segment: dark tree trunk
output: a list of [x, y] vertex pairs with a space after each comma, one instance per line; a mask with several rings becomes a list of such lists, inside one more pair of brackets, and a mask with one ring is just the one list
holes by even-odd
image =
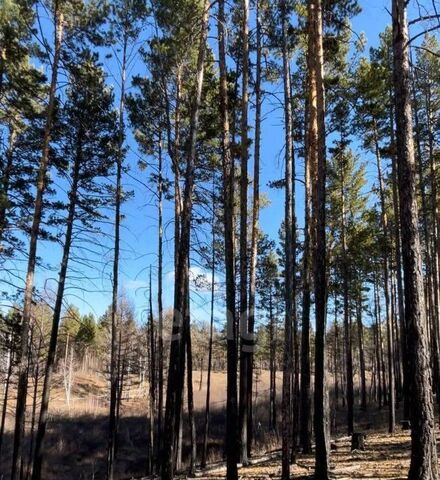
[[[158, 185], [158, 280], [158, 291], [157, 295], [158, 307], [158, 390], [157, 421], [157, 433], [156, 450], [155, 455], [158, 460], [161, 449], [162, 428], [163, 406], [163, 385], [164, 371], [163, 327], [163, 290], [162, 286], [163, 280], [163, 184], [162, 171], [163, 167], [162, 162], [162, 139], [160, 135], [159, 140], [159, 146]], [[156, 465], [159, 472], [159, 461]]]
[[108, 437], [107, 460], [107, 480], [113, 480], [117, 433], [117, 409], [119, 384], [119, 380], [117, 372], [117, 321], [118, 309], [119, 275], [120, 239], [121, 205], [122, 199], [122, 187], [121, 183], [122, 177], [123, 149], [125, 127], [124, 122], [125, 96], [126, 71], [127, 61], [128, 34], [124, 31], [123, 38], [123, 43], [121, 67], [121, 85], [118, 126], [118, 149], [116, 159], [116, 175], [114, 240], [112, 288], [111, 323], [110, 393], [109, 426]]
[[405, 298], [405, 315], [406, 319], [408, 355], [412, 360], [410, 366], [411, 394], [411, 427], [412, 449], [410, 469], [408, 476], [409, 480], [433, 480], [438, 478], [438, 470], [431, 376], [428, 352], [421, 255], [418, 227], [418, 211], [416, 193], [416, 171], [413, 140], [412, 113], [409, 65], [409, 42], [405, 0], [393, 0], [393, 79], [396, 107], [396, 140], [400, 205], [400, 210]]
[[79, 177], [82, 160], [82, 133], [80, 130], [78, 138], [75, 160], [71, 176], [72, 182], [72, 186], [69, 195], [69, 202], [68, 213], [62, 259], [58, 281], [57, 293], [52, 320], [51, 332], [46, 363], [38, 427], [36, 437], [33, 465], [32, 480], [40, 480], [42, 476], [42, 471], [44, 456], [43, 450], [48, 417], [50, 393], [53, 377], [59, 327], [61, 319], [61, 313], [63, 304], [64, 294], [73, 234], [73, 229], [75, 218], [75, 214], [78, 198]]
[[270, 355], [270, 401], [269, 424], [270, 429], [276, 432], [277, 430], [277, 416], [276, 393], [276, 332], [275, 319], [273, 313], [273, 298], [272, 287], [270, 287], [269, 298], [269, 333]]
[[245, 466], [248, 462], [248, 415], [249, 397], [252, 393], [252, 389], [249, 390], [248, 376], [250, 357], [252, 339], [249, 333], [248, 290], [248, 223], [248, 106], [249, 60], [249, 0], [242, 0], [242, 33], [241, 37], [242, 45], [242, 88], [241, 97], [242, 101], [241, 108], [241, 151], [240, 174], [240, 317], [239, 321], [240, 339], [239, 416], [240, 448], [240, 460]]
[[225, 21], [224, 0], [218, 0], [218, 21], [217, 25], [218, 31], [220, 82], [220, 112], [222, 124], [222, 155], [223, 177], [223, 206], [224, 212], [230, 212], [224, 215], [225, 268], [226, 272], [226, 317], [227, 339], [227, 364], [226, 445], [227, 480], [238, 480], [237, 461], [238, 457], [237, 446], [237, 350], [236, 341], [237, 337], [235, 307], [235, 265], [234, 242], [234, 216], [230, 213], [234, 211], [234, 164], [230, 148], [230, 140], [226, 57], [225, 34]]
[[[214, 319], [215, 282], [215, 261], [216, 257], [215, 240], [215, 200], [214, 189], [213, 192], [213, 202], [212, 206], [213, 210], [212, 215], [212, 246], [211, 269], [211, 298], [210, 321], [210, 327], [208, 351], [207, 385], [205, 408], [202, 452], [201, 463], [202, 468], [206, 467], [207, 460], [208, 442], [209, 426], [210, 404], [211, 380], [212, 363], [213, 343]], [[213, 188], [215, 186], [213, 181]]]
[[365, 353], [364, 350], [364, 336], [362, 318], [362, 284], [360, 288], [357, 309], [357, 321], [359, 356], [360, 365], [361, 385], [361, 409], [366, 412], [367, 409], [367, 398], [366, 375]]
[[294, 272], [293, 265], [294, 261], [293, 254], [293, 221], [292, 200], [293, 196], [292, 173], [293, 169], [292, 148], [292, 120], [290, 74], [288, 43], [288, 16], [286, 0], [281, 0], [280, 5], [280, 10], [282, 26], [282, 46], [283, 68], [284, 99], [285, 161], [285, 215], [284, 219], [285, 239], [285, 248], [284, 252], [285, 260], [285, 293], [285, 313], [283, 367], [282, 400], [282, 480], [290, 479], [290, 470], [292, 439], [292, 405], [291, 401], [292, 391], [293, 357], [293, 339], [292, 330], [294, 311], [293, 289], [294, 285], [293, 278]]
[[9, 361], [7, 373], [6, 380], [4, 395], [2, 410], [1, 422], [0, 427], [0, 457], [1, 459], [1, 454], [4, 436], [5, 425], [7, 409], [9, 395], [9, 391], [11, 380], [13, 368], [13, 355], [12, 334], [11, 336], [11, 341], [8, 356], [9, 354], [8, 361]]
[[[312, 208], [311, 203], [312, 199], [311, 182], [311, 171], [310, 158], [306, 149], [305, 160], [305, 214], [304, 237], [303, 268], [302, 278], [303, 282], [302, 301], [302, 323], [301, 346], [301, 386], [300, 415], [300, 445], [304, 453], [311, 453], [311, 371], [310, 364], [311, 360], [310, 355], [310, 313], [311, 299], [310, 288], [311, 274], [310, 270], [311, 262], [310, 250], [311, 232], [311, 212]], [[305, 143], [307, 148], [307, 132], [308, 102], [306, 98], [306, 114]]]
[[342, 214], [341, 236], [342, 238], [342, 257], [343, 297], [344, 325], [345, 359], [346, 363], [346, 387], [347, 409], [347, 427], [348, 435], [352, 434], [354, 430], [354, 396], [353, 373], [352, 338], [352, 331], [351, 314], [349, 292], [349, 270], [347, 250], [346, 229], [345, 187], [345, 182], [343, 169], [341, 169], [341, 192]]
[[148, 331], [149, 353], [149, 431], [148, 460], [148, 470], [147, 474], [152, 474], [155, 467], [155, 460], [154, 456], [155, 452], [154, 436], [155, 414], [156, 378], [156, 371], [155, 358], [156, 360], [155, 350], [153, 309], [152, 292], [152, 274], [151, 267], [150, 265], [149, 280], [149, 308]]
[[[255, 129], [253, 189], [252, 221], [251, 244], [250, 269], [249, 296], [249, 333], [252, 339], [254, 338], [255, 315], [256, 277], [258, 238], [259, 231], [258, 229], [260, 202], [259, 186], [260, 180], [260, 154], [261, 120], [261, 109], [262, 105], [261, 90], [261, 30], [259, 6], [259, 0], [256, 0], [256, 62], [255, 95]], [[247, 428], [248, 438], [247, 442], [248, 450], [248, 457], [251, 453], [253, 437], [253, 404], [252, 400], [253, 382], [253, 366], [254, 358], [252, 349], [248, 355], [248, 404], [248, 423]]]
[[[188, 416], [190, 431], [190, 457], [189, 476], [194, 476], [195, 472], [197, 456], [197, 442], [195, 421], [194, 412], [193, 383], [192, 367], [193, 369], [192, 354], [191, 336], [190, 327], [190, 317], [187, 321], [186, 343], [187, 363], [187, 390], [188, 412]], [[189, 317], [189, 290], [188, 293], [188, 305], [186, 310]]]

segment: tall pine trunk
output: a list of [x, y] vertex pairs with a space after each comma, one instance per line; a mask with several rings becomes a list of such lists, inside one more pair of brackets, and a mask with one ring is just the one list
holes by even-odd
[[[260, 154], [261, 132], [261, 109], [262, 105], [261, 88], [261, 61], [262, 57], [261, 50], [261, 23], [259, 5], [259, 0], [256, 0], [256, 50], [255, 107], [254, 164], [252, 218], [251, 245], [250, 260], [249, 304], [249, 333], [253, 339], [255, 323], [256, 283], [256, 271], [258, 250], [258, 237], [259, 231], [258, 226], [259, 220], [260, 198], [259, 190], [260, 176]], [[248, 438], [247, 443], [249, 456], [251, 453], [253, 434], [253, 404], [252, 400], [253, 382], [253, 364], [254, 360], [253, 351], [250, 351], [248, 355], [248, 381], [248, 421], [247, 430]]]
[[122, 177], [123, 148], [125, 127], [124, 122], [125, 96], [126, 72], [128, 40], [127, 33], [124, 31], [121, 67], [121, 84], [118, 127], [118, 148], [116, 160], [116, 180], [115, 203], [114, 246], [112, 287], [111, 322], [111, 347], [110, 370], [110, 400], [109, 423], [107, 457], [107, 480], [113, 480], [115, 456], [116, 452], [117, 424], [117, 396], [119, 380], [117, 370], [117, 335], [118, 295], [119, 273], [120, 241], [120, 231], [122, 192], [122, 187], [121, 183]]
[[411, 396], [411, 426], [412, 452], [408, 480], [433, 480], [438, 478], [438, 470], [433, 402], [430, 371], [424, 296], [421, 253], [418, 226], [418, 210], [416, 194], [416, 171], [414, 151], [409, 63], [409, 42], [406, 6], [406, 0], [392, 0], [393, 34], [393, 80], [395, 96], [396, 138], [400, 210], [405, 298], [405, 309], [408, 355], [412, 360], [410, 366]]
[[239, 321], [240, 335], [240, 348], [239, 411], [240, 451], [240, 460], [245, 466], [248, 462], [248, 432], [249, 398], [252, 394], [252, 389], [249, 390], [249, 382], [248, 378], [250, 355], [252, 347], [249, 332], [248, 293], [248, 218], [248, 100], [249, 66], [249, 0], [242, 0], [242, 64], [241, 143], [240, 182], [240, 317]]
[[223, 184], [223, 208], [226, 280], [226, 320], [227, 342], [227, 361], [226, 444], [227, 480], [238, 480], [237, 461], [237, 366], [237, 351], [236, 338], [237, 340], [235, 305], [235, 264], [234, 241], [234, 164], [230, 147], [230, 135], [228, 89], [225, 36], [225, 0], [218, 0], [218, 20], [217, 24], [219, 52], [220, 88], [220, 113], [222, 124], [221, 138], [222, 150]]
[[305, 185], [305, 193], [304, 206], [305, 210], [304, 237], [303, 267], [302, 278], [303, 285], [302, 294], [302, 321], [301, 344], [301, 390], [300, 394], [301, 398], [300, 403], [300, 444], [304, 453], [311, 453], [311, 396], [310, 337], [311, 281], [311, 229], [312, 225], [311, 220], [312, 202], [310, 157], [307, 151], [307, 129], [309, 104], [306, 98], [305, 117], [305, 177], [304, 181]]
[[292, 235], [293, 231], [292, 190], [292, 120], [290, 74], [288, 42], [288, 28], [287, 5], [285, 0], [281, 0], [280, 7], [282, 35], [283, 78], [284, 100], [285, 164], [285, 214], [284, 221], [285, 239], [284, 243], [285, 267], [285, 283], [284, 287], [285, 303], [284, 343], [283, 360], [282, 405], [282, 480], [290, 479], [290, 468], [292, 441], [292, 406], [291, 402], [292, 390], [293, 358], [293, 341], [292, 328], [294, 311], [293, 288], [293, 240]]
[[315, 406], [314, 421], [316, 447], [315, 454], [315, 476], [321, 480], [327, 480], [329, 475], [329, 403], [326, 381], [326, 347], [325, 343], [327, 290], [326, 265], [325, 199], [326, 193], [325, 185], [326, 181], [325, 115], [325, 107], [323, 75], [324, 60], [323, 55], [323, 35], [322, 4], [321, 0], [308, 0], [308, 51], [307, 55], [308, 75], [308, 89], [309, 117], [308, 140], [307, 151], [310, 159], [312, 184], [312, 212], [314, 240], [313, 251], [313, 268], [314, 278], [316, 335], [315, 346], [315, 381], [314, 402]]

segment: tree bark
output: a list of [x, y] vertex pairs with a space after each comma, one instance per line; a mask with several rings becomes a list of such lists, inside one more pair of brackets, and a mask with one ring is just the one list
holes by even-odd
[[325, 108], [323, 73], [323, 41], [322, 4], [321, 0], [308, 0], [308, 51], [307, 56], [309, 92], [308, 100], [309, 106], [308, 153], [310, 157], [311, 176], [314, 181], [312, 189], [312, 212], [314, 235], [313, 268], [314, 276], [316, 337], [315, 344], [315, 382], [314, 401], [315, 407], [314, 422], [316, 446], [315, 455], [315, 476], [321, 480], [327, 480], [329, 476], [329, 429], [328, 394], [325, 377], [326, 373], [326, 347], [325, 342], [327, 290], [326, 265], [325, 199], [326, 195], [326, 187]]
[[223, 183], [223, 205], [226, 281], [226, 311], [227, 349], [227, 393], [226, 448], [227, 480], [238, 480], [237, 461], [237, 370], [237, 363], [235, 297], [235, 264], [234, 241], [234, 217], [232, 213], [234, 209], [234, 164], [230, 148], [230, 138], [226, 56], [225, 35], [225, 0], [218, 0], [218, 20], [217, 24], [218, 34], [220, 81], [220, 113], [222, 124], [221, 138], [222, 148]]
[[292, 191], [292, 121], [290, 75], [288, 43], [288, 21], [286, 0], [280, 0], [280, 10], [282, 26], [282, 46], [283, 68], [284, 102], [285, 162], [285, 211], [284, 224], [285, 236], [284, 245], [285, 267], [284, 273], [285, 277], [285, 314], [284, 337], [283, 368], [282, 401], [282, 480], [290, 479], [290, 467], [292, 443], [292, 400], [293, 348], [292, 328], [294, 311], [293, 288], [293, 241], [292, 234], [293, 230]]
[[249, 72], [249, 0], [242, 0], [242, 29], [241, 33], [242, 49], [242, 64], [241, 143], [240, 182], [240, 319], [239, 323], [240, 329], [240, 351], [239, 408], [240, 454], [240, 461], [245, 466], [248, 462], [248, 434], [249, 396], [253, 393], [249, 388], [249, 379], [248, 379], [252, 337], [249, 332], [248, 289], [248, 224], [248, 134], [248, 94]]
[[411, 429], [412, 448], [410, 469], [408, 476], [408, 480], [433, 480], [438, 478], [438, 469], [431, 378], [427, 340], [427, 330], [423, 290], [422, 264], [418, 226], [418, 210], [416, 194], [416, 182], [409, 66], [408, 29], [405, 0], [392, 0], [393, 32], [393, 80], [396, 106], [395, 110], [396, 120], [396, 139], [402, 239], [403, 267], [405, 291], [405, 312], [408, 340], [408, 355], [412, 360], [410, 365], [411, 393]]
[[113, 480], [115, 455], [116, 451], [117, 425], [117, 394], [119, 386], [119, 382], [116, 365], [117, 349], [117, 334], [118, 296], [119, 274], [120, 240], [120, 231], [122, 192], [122, 187], [121, 185], [122, 173], [124, 133], [125, 128], [124, 121], [125, 97], [126, 71], [127, 59], [128, 36], [125, 30], [123, 36], [123, 42], [121, 68], [121, 84], [118, 126], [118, 148], [116, 162], [115, 220], [115, 227], [112, 289], [111, 324], [111, 348], [110, 371], [110, 401], [107, 462], [107, 480]]
[[[255, 119], [254, 152], [253, 196], [252, 213], [251, 249], [250, 256], [249, 308], [249, 333], [252, 339], [254, 335], [255, 317], [256, 277], [258, 247], [260, 196], [259, 192], [260, 174], [260, 154], [261, 132], [261, 110], [262, 106], [261, 85], [261, 23], [259, 7], [259, 0], [256, 0], [256, 55], [255, 100]], [[252, 400], [253, 382], [253, 364], [254, 360], [253, 351], [248, 353], [248, 384], [247, 388], [248, 392], [248, 420], [247, 431], [248, 437], [247, 441], [248, 451], [248, 457], [251, 453], [253, 437], [253, 404]]]
[[303, 280], [302, 303], [302, 323], [301, 346], [301, 390], [300, 413], [300, 444], [304, 453], [308, 454], [311, 453], [311, 373], [310, 363], [311, 361], [310, 354], [310, 322], [311, 292], [310, 294], [311, 273], [310, 269], [311, 265], [311, 249], [310, 245], [311, 239], [311, 213], [312, 209], [311, 172], [310, 158], [307, 152], [307, 142], [308, 101], [306, 97], [305, 120], [306, 120], [305, 133], [305, 145], [306, 149], [305, 156], [305, 196], [304, 203], [305, 213], [304, 236], [303, 269], [302, 280]]
[[367, 398], [366, 375], [366, 367], [364, 347], [364, 335], [362, 319], [362, 285], [360, 285], [359, 290], [359, 295], [357, 309], [357, 321], [359, 356], [360, 367], [361, 385], [361, 409], [366, 412], [367, 409]]

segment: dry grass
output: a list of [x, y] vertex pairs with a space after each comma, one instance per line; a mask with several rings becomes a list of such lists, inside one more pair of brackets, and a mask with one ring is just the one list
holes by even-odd
[[[46, 462], [44, 480], [61, 480], [101, 479], [105, 477], [105, 462], [108, 421], [108, 386], [105, 377], [91, 373], [76, 373], [74, 377], [70, 406], [67, 406], [62, 378], [57, 377], [52, 391], [50, 417], [46, 445]], [[342, 480], [351, 478], [376, 479], [404, 479], [409, 465], [410, 440], [408, 433], [401, 433], [391, 436], [383, 433], [386, 422], [387, 410], [373, 410], [367, 413], [356, 411], [357, 429], [367, 433], [367, 451], [351, 453], [349, 438], [341, 436], [345, 422], [345, 412], [341, 408], [334, 416], [334, 449], [332, 453], [332, 470], [335, 479]], [[146, 470], [147, 440], [148, 423], [146, 418], [148, 394], [148, 384], [140, 384], [137, 377], [130, 377], [127, 382], [122, 405], [116, 471], [116, 479], [142, 478]], [[255, 479], [280, 478], [279, 437], [267, 429], [267, 399], [269, 384], [269, 372], [262, 371], [257, 386], [257, 400], [254, 411], [256, 429], [253, 465], [240, 470], [240, 478]], [[199, 472], [200, 478], [225, 478], [223, 459], [223, 449], [225, 429], [226, 376], [225, 372], [214, 372], [212, 377], [211, 400], [211, 421], [208, 460], [211, 464], [209, 471]], [[0, 467], [0, 480], [8, 477], [10, 470], [14, 398], [10, 400], [7, 429]], [[200, 384], [200, 371], [194, 371], [194, 397], [198, 432], [202, 430], [206, 391], [206, 371]], [[292, 466], [292, 478], [299, 479], [312, 478], [314, 460], [312, 456], [299, 456], [296, 464]], [[184, 445], [184, 458], [189, 454], [189, 445]], [[199, 432], [198, 445], [201, 449], [202, 436]], [[29, 452], [29, 438], [24, 451]], [[30, 397], [28, 411], [30, 414], [32, 401]], [[30, 416], [26, 427], [30, 429]], [[280, 373], [278, 384], [282, 386]]]

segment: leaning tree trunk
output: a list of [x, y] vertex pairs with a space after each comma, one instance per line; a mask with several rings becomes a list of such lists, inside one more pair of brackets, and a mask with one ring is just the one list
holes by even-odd
[[66, 226], [66, 233], [58, 282], [57, 293], [52, 321], [52, 325], [46, 364], [38, 426], [35, 445], [33, 470], [32, 475], [32, 480], [40, 480], [42, 475], [42, 466], [44, 458], [44, 453], [43, 449], [48, 418], [50, 393], [53, 376], [58, 337], [67, 273], [73, 234], [73, 227], [75, 219], [75, 213], [78, 200], [79, 177], [82, 160], [82, 148], [81, 139], [82, 135], [80, 130], [78, 137], [76, 153], [72, 174], [72, 185], [69, 196], [70, 200], [68, 210], [68, 214]]
[[63, 14], [59, 9], [58, 1], [54, 2], [55, 33], [55, 44], [51, 80], [49, 91], [49, 100], [43, 137], [43, 145], [38, 174], [33, 220], [31, 228], [28, 262], [24, 295], [24, 302], [22, 320], [21, 342], [19, 347], [18, 360], [18, 382], [12, 463], [11, 480], [16, 480], [20, 473], [20, 467], [22, 460], [22, 446], [26, 409], [27, 387], [26, 364], [30, 325], [34, 282], [34, 275], [37, 258], [36, 253], [43, 208], [43, 198], [46, 187], [46, 177], [48, 168], [50, 144], [53, 125], [53, 121], [56, 99], [56, 91], [63, 36], [64, 18]]
[[407, 344], [409, 356], [412, 360], [410, 366], [411, 396], [411, 427], [412, 451], [408, 480], [433, 480], [438, 478], [438, 470], [433, 402], [426, 325], [421, 254], [418, 226], [418, 211], [416, 191], [416, 173], [413, 138], [412, 114], [409, 63], [409, 41], [406, 11], [406, 0], [393, 0], [393, 79], [396, 108], [396, 138], [402, 243], [405, 301], [405, 314], [408, 339]]
[[327, 290], [326, 265], [325, 199], [326, 193], [325, 185], [326, 181], [325, 116], [325, 107], [323, 75], [323, 39], [322, 6], [321, 0], [308, 0], [308, 51], [307, 55], [308, 75], [308, 94], [309, 110], [308, 143], [307, 149], [310, 160], [312, 177], [314, 181], [313, 190], [312, 213], [314, 237], [313, 262], [315, 302], [316, 339], [315, 344], [315, 382], [314, 401], [315, 407], [314, 422], [316, 446], [315, 455], [315, 476], [321, 480], [327, 480], [329, 475], [329, 428], [328, 395], [325, 377], [326, 373], [326, 347], [325, 343]]
[[227, 339], [227, 378], [226, 423], [226, 448], [227, 480], [238, 480], [237, 461], [237, 433], [236, 429], [237, 421], [237, 365], [235, 297], [235, 265], [234, 242], [234, 217], [232, 213], [234, 209], [234, 162], [231, 154], [230, 143], [229, 111], [225, 37], [225, 0], [218, 0], [218, 20], [217, 24], [218, 32], [220, 83], [220, 113], [222, 124], [221, 138], [222, 148], [223, 188], [223, 210], [229, 214], [224, 214], [224, 227], [226, 286], [226, 317]]

